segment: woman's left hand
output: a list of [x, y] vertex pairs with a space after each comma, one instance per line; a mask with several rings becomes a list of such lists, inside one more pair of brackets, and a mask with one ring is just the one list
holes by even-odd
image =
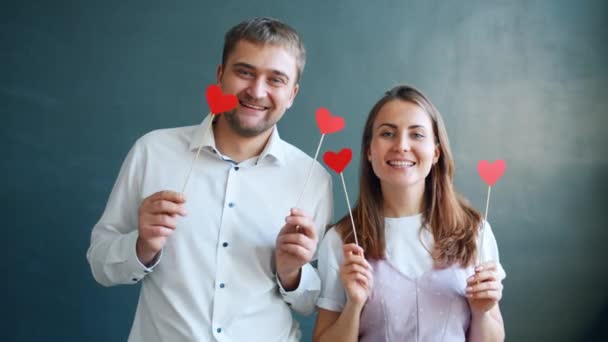
[[482, 314], [490, 310], [499, 302], [502, 297], [502, 282], [498, 278], [496, 263], [492, 261], [481, 264], [475, 267], [475, 274], [467, 279], [467, 287], [465, 291], [465, 294], [468, 300], [470, 308], [473, 314]]

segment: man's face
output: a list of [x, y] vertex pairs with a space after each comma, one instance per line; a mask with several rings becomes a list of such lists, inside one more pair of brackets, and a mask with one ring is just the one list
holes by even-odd
[[234, 131], [241, 136], [251, 137], [259, 135], [275, 125], [292, 104], [298, 91], [298, 86], [296, 82], [297, 72], [296, 59], [288, 50], [280, 46], [256, 44], [241, 39], [227, 58], [225, 65], [219, 65], [217, 72], [217, 79], [224, 93], [236, 94], [240, 103], [234, 110], [222, 114]]

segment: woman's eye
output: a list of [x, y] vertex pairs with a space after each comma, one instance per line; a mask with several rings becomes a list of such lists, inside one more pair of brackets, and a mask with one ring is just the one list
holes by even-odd
[[413, 133], [412, 136], [413, 138], [417, 139], [421, 139], [425, 137], [423, 134], [416, 132], [417, 133]]

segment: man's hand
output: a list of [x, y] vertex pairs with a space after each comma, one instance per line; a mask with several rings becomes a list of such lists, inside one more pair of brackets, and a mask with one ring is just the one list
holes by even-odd
[[281, 284], [285, 290], [293, 290], [298, 287], [300, 279], [301, 267], [311, 261], [317, 248], [318, 238], [312, 218], [299, 209], [291, 208], [290, 215], [285, 218], [286, 223], [278, 234], [276, 242], [275, 256], [277, 271]]
[[183, 195], [179, 193], [170, 191], [160, 191], [144, 199], [139, 207], [138, 216], [138, 232], [139, 234], [136, 245], [136, 249], [137, 255], [141, 263], [145, 265], [149, 264], [161, 250], [166, 242], [166, 240], [174, 231], [176, 227], [176, 215], [185, 216], [186, 212], [184, 207], [185, 199]]

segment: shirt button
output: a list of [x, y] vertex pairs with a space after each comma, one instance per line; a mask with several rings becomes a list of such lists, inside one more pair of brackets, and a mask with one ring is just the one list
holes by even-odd
[[225, 242], [221, 245], [224, 247], [228, 247], [228, 243], [226, 242]]
[[134, 282], [137, 282], [139, 280], [136, 278], [132, 278], [133, 283]]
[[235, 205], [235, 203], [231, 202], [227, 205], [231, 208], [233, 208]]
[[224, 288], [225, 286], [225, 284], [224, 283], [220, 283], [219, 286], [220, 288]]
[[236, 165], [234, 168], [235, 171], [238, 171], [239, 169], [238, 165], [237, 167]]
[[222, 331], [222, 328], [217, 328], [216, 332], [217, 331], [219, 333], [223, 332]]

